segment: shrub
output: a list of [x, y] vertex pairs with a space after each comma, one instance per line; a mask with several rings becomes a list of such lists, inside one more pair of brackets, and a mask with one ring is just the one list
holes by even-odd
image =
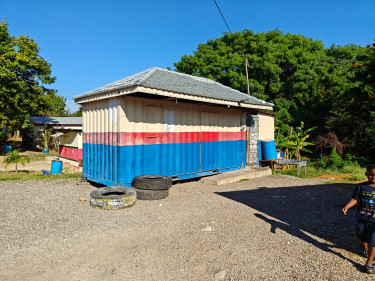
[[344, 163], [345, 164], [343, 160], [336, 151], [336, 147], [334, 146], [332, 150], [331, 154], [329, 158], [328, 164], [328, 168], [332, 170], [339, 170], [344, 167]]

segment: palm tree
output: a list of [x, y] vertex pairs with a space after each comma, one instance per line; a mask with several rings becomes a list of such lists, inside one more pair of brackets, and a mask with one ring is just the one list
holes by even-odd
[[16, 165], [15, 168], [16, 172], [18, 172], [17, 166], [20, 162], [24, 167], [26, 162], [29, 163], [30, 161], [30, 159], [28, 155], [20, 155], [17, 149], [7, 153], [6, 157], [3, 162], [5, 165], [5, 167], [7, 167], [11, 164], [15, 164]]
[[288, 141], [282, 143], [282, 146], [283, 145], [289, 149], [289, 152], [291, 156], [295, 156], [296, 161], [297, 160], [301, 160], [301, 151], [311, 153], [313, 152], [305, 147], [314, 144], [310, 142], [305, 141], [311, 136], [308, 133], [316, 129], [316, 127], [313, 127], [309, 129], [305, 130], [303, 130], [304, 124], [301, 120], [301, 125], [294, 130], [293, 130], [291, 134], [288, 138]]

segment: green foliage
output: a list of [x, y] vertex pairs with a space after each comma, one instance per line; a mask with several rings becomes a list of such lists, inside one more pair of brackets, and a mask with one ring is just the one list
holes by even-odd
[[288, 137], [290, 133], [290, 128], [289, 126], [285, 124], [281, 124], [278, 128], [277, 126], [277, 130], [275, 138], [275, 143], [277, 148], [282, 150], [287, 147], [286, 144], [288, 141]]
[[336, 134], [340, 137], [346, 137], [353, 145], [352, 151], [362, 156], [368, 157], [371, 159], [375, 159], [375, 128], [373, 124], [375, 124], [375, 44], [367, 46], [362, 53], [358, 55], [355, 61], [351, 65], [350, 72], [354, 73], [350, 80], [351, 86], [347, 91], [338, 95], [335, 102], [336, 106], [332, 109], [330, 118], [327, 124], [331, 127], [337, 128]]
[[311, 128], [304, 130], [304, 122], [301, 121], [301, 124], [294, 130], [292, 130], [292, 133], [288, 136], [287, 141], [283, 142], [278, 145], [281, 147], [285, 147], [289, 149], [289, 153], [292, 158], [294, 155], [296, 160], [301, 160], [301, 151], [311, 153], [313, 152], [305, 147], [310, 146], [315, 144], [306, 141], [310, 136], [309, 132], [310, 132], [316, 129], [316, 127]]
[[358, 156], [375, 158], [375, 110], [375, 45], [369, 46], [365, 48], [351, 44], [344, 46], [333, 45], [329, 48], [324, 48], [322, 42], [300, 35], [286, 34], [277, 29], [266, 33], [255, 33], [249, 30], [233, 33], [225, 33], [222, 37], [208, 40], [206, 44], [199, 44], [197, 50], [191, 55], [184, 55], [180, 61], [174, 64], [176, 71], [198, 76], [209, 78], [245, 93], [246, 89], [246, 80], [243, 54], [246, 54], [251, 67], [248, 72], [251, 95], [274, 103], [276, 114], [276, 127], [286, 123], [297, 127], [301, 121], [305, 121], [307, 127], [317, 127], [313, 134], [322, 135], [331, 132], [337, 135], [340, 140], [347, 139], [352, 153]]
[[68, 116], [73, 117], [82, 117], [82, 106], [79, 107], [81, 108], [77, 109], [79, 110], [73, 113], [68, 115]]
[[[306, 176], [300, 175], [300, 177], [314, 178], [319, 177], [323, 177], [329, 180], [327, 183], [334, 182], [351, 182], [362, 181], [366, 179], [364, 174], [365, 170], [362, 168], [356, 165], [353, 166], [349, 165], [344, 166], [341, 170], [337, 170], [325, 169], [320, 167], [316, 167], [315, 163], [310, 163], [307, 168]], [[281, 173], [287, 175], [293, 176], [297, 176], [297, 168], [293, 168], [288, 170], [282, 170]]]
[[5, 132], [0, 132], [0, 145], [4, 145], [6, 143], [7, 139], [7, 133]]
[[18, 150], [14, 150], [12, 151], [7, 153], [7, 154], [4, 160], [3, 161], [3, 165], [4, 163], [6, 168], [7, 167], [11, 164], [15, 164], [15, 171], [18, 172], [18, 171], [17, 167], [19, 163], [23, 165], [24, 167], [26, 162], [29, 163], [30, 161], [30, 157], [29, 159], [28, 155], [20, 155]]
[[56, 78], [51, 75], [51, 66], [46, 60], [39, 56], [39, 48], [35, 41], [26, 36], [11, 37], [8, 31], [7, 22], [0, 22], [0, 130], [6, 127], [10, 127], [16, 130], [27, 128], [29, 125], [29, 116], [61, 116], [65, 114], [65, 98], [56, 94], [56, 91], [45, 87], [46, 85], [54, 83]]
[[331, 169], [332, 170], [339, 170], [343, 168], [345, 164], [345, 162], [344, 161], [336, 151], [336, 147], [333, 147], [331, 154], [329, 158], [329, 160], [327, 164], [327, 168]]

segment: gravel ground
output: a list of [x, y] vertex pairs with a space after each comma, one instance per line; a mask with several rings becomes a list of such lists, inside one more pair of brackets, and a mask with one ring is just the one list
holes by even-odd
[[221, 186], [204, 185], [198, 181], [189, 181], [174, 184], [167, 199], [155, 201], [137, 201], [133, 207], [121, 210], [105, 211], [92, 208], [89, 204], [90, 192], [96, 188], [88, 184], [76, 185], [77, 181], [72, 179], [49, 181], [16, 181], [0, 182], [0, 280], [367, 280], [373, 277], [361, 272], [361, 266], [366, 260], [357, 254], [360, 248], [354, 233], [354, 210], [344, 217], [341, 213], [341, 208], [349, 199], [353, 186], [342, 184], [324, 184], [320, 179], [302, 179], [278, 175], [274, 175]]

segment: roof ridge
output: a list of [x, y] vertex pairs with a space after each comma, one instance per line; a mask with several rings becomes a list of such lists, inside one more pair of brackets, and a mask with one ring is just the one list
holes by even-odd
[[147, 80], [152, 74], [156, 72], [156, 70], [162, 69], [158, 67], [153, 67], [151, 68], [150, 68], [144, 71], [133, 75], [127, 78], [129, 78], [144, 73], [147, 75], [140, 80], [135, 81], [134, 84], [135, 85], [137, 85], [141, 84]]

